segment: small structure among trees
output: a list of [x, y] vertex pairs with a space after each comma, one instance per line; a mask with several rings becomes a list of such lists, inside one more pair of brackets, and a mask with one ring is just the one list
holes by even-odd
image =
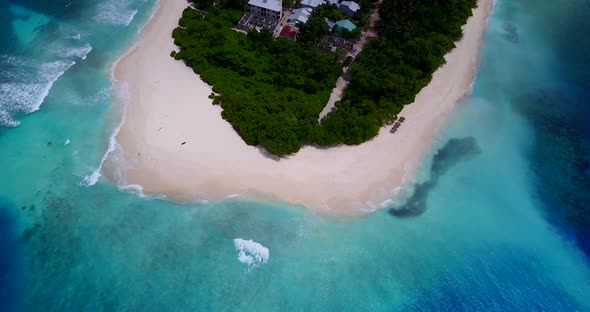
[[242, 17], [238, 23], [236, 28], [245, 31], [250, 31], [251, 29], [273, 31], [277, 27], [283, 15], [282, 8], [282, 0], [249, 0], [246, 13]]
[[293, 10], [293, 12], [289, 17], [289, 21], [293, 23], [300, 23], [304, 24], [308, 21], [312, 14], [313, 10], [313, 9], [309, 8], [305, 7], [307, 8], [300, 8]]
[[283, 38], [293, 40], [295, 40], [299, 30], [296, 26], [291, 24], [288, 24], [284, 26], [279, 35], [279, 38]]
[[356, 14], [356, 12], [360, 10], [360, 8], [361, 8], [359, 4], [353, 1], [344, 1], [340, 4], [339, 8], [342, 12], [346, 14], [347, 16], [352, 17]]
[[282, 15], [282, 0], [249, 0], [248, 5], [248, 12], [254, 15], [257, 15], [263, 17], [267, 17], [276, 19], [277, 21], [281, 19]]
[[320, 5], [321, 5], [326, 1], [322, 0], [302, 0], [300, 3], [302, 7], [304, 7], [311, 8], [312, 10], [316, 8]]

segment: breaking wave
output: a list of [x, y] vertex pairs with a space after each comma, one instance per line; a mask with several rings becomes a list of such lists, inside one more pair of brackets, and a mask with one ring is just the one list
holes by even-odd
[[85, 60], [88, 54], [92, 50], [92, 46], [87, 43], [83, 45], [58, 49], [49, 47], [50, 55], [46, 58], [50, 60], [38, 60], [9, 55], [0, 55], [0, 69], [4, 75], [0, 78], [0, 126], [9, 127], [17, 127], [21, 122], [15, 119], [15, 115], [20, 114], [28, 114], [37, 111], [41, 106], [45, 100], [54, 84], [66, 71], [76, 64], [76, 59]]
[[20, 68], [25, 71], [28, 67], [31, 71], [26, 79], [18, 79], [21, 74], [19, 69], [12, 75], [15, 80], [0, 83], [0, 126], [14, 127], [19, 125], [20, 121], [13, 119], [14, 114], [21, 113], [28, 114], [38, 110], [44, 101], [53, 85], [65, 72], [76, 63], [72, 60], [62, 60], [45, 63], [36, 69], [30, 64], [23, 64], [21, 59], [2, 56], [0, 62], [4, 60], [17, 62], [14, 64], [0, 64], [1, 65], [9, 65], [8, 68], [16, 66], [24, 65], [25, 68]]
[[122, 103], [121, 107], [121, 111], [118, 116], [122, 116], [117, 126], [113, 130], [109, 137], [108, 145], [107, 150], [103, 155], [100, 162], [99, 166], [97, 168], [93, 169], [91, 173], [83, 178], [83, 179], [80, 183], [80, 185], [88, 187], [96, 184], [98, 180], [102, 175], [102, 171], [103, 167], [111, 154], [118, 150], [122, 150], [120, 146], [116, 141], [116, 137], [119, 132], [125, 121], [125, 115], [127, 106], [130, 101], [130, 95], [128, 89], [128, 85], [124, 82], [116, 82], [116, 95], [118, 103]]
[[71, 48], [67, 49], [63, 49], [58, 52], [59, 56], [66, 58], [72, 58], [76, 57], [81, 59], [84, 60], [86, 59], [88, 53], [92, 50], [92, 46], [90, 44], [86, 43], [86, 44], [80, 47]]
[[95, 17], [96, 20], [102, 23], [117, 25], [121, 25], [126, 26], [130, 24], [133, 20], [138, 11], [136, 9], [132, 9], [128, 7], [129, 3], [118, 0], [112, 0], [99, 4], [97, 11], [99, 12]]
[[237, 258], [240, 262], [248, 265], [248, 271], [259, 266], [261, 264], [266, 264], [269, 258], [269, 249], [261, 244], [252, 240], [246, 240], [241, 238], [237, 238], [233, 240], [236, 251], [238, 251], [238, 256]]

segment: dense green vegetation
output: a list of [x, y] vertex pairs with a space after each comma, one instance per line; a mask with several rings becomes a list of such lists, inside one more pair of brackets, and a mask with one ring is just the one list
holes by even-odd
[[[272, 154], [284, 155], [296, 152], [304, 144], [332, 145], [343, 144], [359, 144], [375, 136], [382, 125], [392, 120], [404, 105], [413, 102], [415, 95], [431, 80], [432, 74], [444, 61], [443, 56], [461, 36], [461, 29], [477, 0], [384, 0], [380, 9], [379, 38], [370, 41], [351, 65], [349, 85], [336, 111], [331, 113], [319, 124], [317, 119], [342, 68], [336, 57], [316, 50], [313, 45], [327, 31], [319, 16], [312, 18], [304, 28], [298, 42], [273, 38], [269, 32], [250, 32], [247, 36], [230, 29], [241, 18], [242, 11], [214, 7], [205, 15], [196, 10], [186, 9], [180, 21], [180, 27], [173, 31], [175, 42], [181, 49], [173, 57], [182, 60], [214, 88], [213, 102], [223, 107], [222, 116], [231, 123], [247, 144], [262, 146]], [[227, 0], [221, 7], [240, 7], [242, 0]]]
[[342, 143], [349, 144], [359, 144], [375, 136], [383, 124], [392, 121], [405, 105], [413, 102], [416, 94], [431, 81], [433, 72], [444, 63], [444, 54], [455, 46], [454, 42], [462, 37], [461, 27], [471, 14], [471, 10], [476, 4], [476, 0], [384, 0], [380, 8], [379, 37], [369, 42], [352, 64], [350, 70], [350, 81], [341, 101], [337, 104], [338, 110], [328, 115], [322, 122], [322, 136], [317, 138], [320, 144], [329, 145]]
[[[217, 6], [220, 8], [227, 9], [244, 10], [246, 9], [248, 0], [188, 0], [194, 7], [198, 9], [203, 11], [207, 11], [211, 9], [215, 6]], [[283, 5], [285, 6], [287, 0], [283, 0]]]
[[341, 20], [347, 18], [347, 17], [343, 12], [338, 9], [338, 6], [331, 4], [324, 3], [316, 7], [314, 11], [312, 13], [312, 17], [328, 18], [329, 19], [335, 21]]
[[[299, 25], [300, 31], [298, 38], [299, 42], [306, 44], [312, 47], [316, 46], [325, 35], [329, 34], [329, 27], [325, 20], [326, 18], [333, 21], [338, 21], [344, 19], [348, 19], [346, 15], [340, 11], [336, 5], [324, 4], [320, 4], [313, 12], [310, 19], [305, 24]], [[338, 32], [345, 38], [359, 38], [361, 35], [361, 31], [360, 27], [351, 32], [346, 29], [340, 29], [334, 27], [333, 31]], [[366, 2], [365, 8], [369, 8], [368, 10], [370, 14], [370, 5]], [[366, 13], [361, 9], [359, 12], [358, 16], [366, 16], [361, 14], [361, 12]], [[357, 26], [362, 26], [362, 25], [359, 20], [357, 20]], [[364, 17], [363, 17], [365, 22], [369, 19]]]
[[[337, 5], [330, 4], [324, 3], [315, 8], [312, 14], [312, 17], [316, 17], [327, 18], [334, 21], [338, 21], [344, 19], [350, 19], [343, 12], [339, 10]], [[371, 2], [368, 0], [357, 0], [356, 2], [360, 4], [360, 10], [353, 16], [352, 21], [356, 26], [361, 27], [365, 26], [369, 19], [371, 12]]]
[[321, 38], [329, 33], [329, 26], [322, 17], [312, 16], [306, 23], [300, 26], [300, 31], [298, 35], [298, 42], [308, 45], [311, 48], [315, 47], [319, 42]]
[[375, 3], [379, 0], [359, 0], [355, 1], [360, 5], [360, 10], [355, 13], [353, 17], [353, 21], [356, 25], [360, 27], [364, 27], [368, 23], [371, 13], [372, 9], [371, 8], [371, 2]]
[[317, 120], [319, 113], [327, 101], [336, 79], [341, 73], [341, 67], [334, 56], [286, 39], [274, 40], [269, 32], [250, 32], [247, 36], [231, 29], [241, 16], [241, 11], [227, 9], [223, 10], [214, 8], [205, 16], [196, 10], [186, 9], [180, 22], [180, 27], [174, 30], [175, 43], [182, 48], [174, 57], [183, 60], [199, 74], [204, 81], [213, 86], [214, 92], [218, 94], [212, 98], [224, 108], [222, 116], [231, 123], [247, 144], [264, 146], [271, 154], [283, 155], [295, 152], [304, 144], [313, 143], [318, 126]]

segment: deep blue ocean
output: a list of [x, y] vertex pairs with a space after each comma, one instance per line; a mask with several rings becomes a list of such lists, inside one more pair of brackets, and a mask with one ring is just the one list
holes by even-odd
[[121, 89], [111, 81], [112, 65], [132, 42], [153, 11], [155, 0], [54, 1], [0, 0], [0, 233], [0, 311], [278, 311], [590, 311], [590, 39], [590, 0], [497, 0], [488, 28], [472, 94], [460, 103], [424, 161], [415, 185], [407, 185], [388, 207], [357, 218], [322, 217], [303, 207], [277, 203], [252, 203], [235, 198], [209, 203], [180, 204], [123, 192], [102, 177], [94, 186], [84, 186], [83, 179], [96, 173], [122, 115], [114, 102]]

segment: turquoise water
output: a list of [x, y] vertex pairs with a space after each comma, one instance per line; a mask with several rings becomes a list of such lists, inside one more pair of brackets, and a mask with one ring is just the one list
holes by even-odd
[[100, 1], [4, 2], [0, 8], [0, 89], [0, 159], [3, 165], [0, 186], [0, 310], [29, 311], [97, 311], [292, 310], [343, 311], [590, 311], [590, 199], [590, 107], [590, 66], [585, 39], [590, 29], [590, 7], [587, 1], [498, 0], [489, 27], [472, 95], [463, 101], [427, 157], [416, 185], [407, 187], [392, 206], [355, 219], [329, 218], [316, 215], [305, 208], [278, 204], [254, 204], [234, 199], [205, 204], [178, 204], [124, 193], [100, 178], [93, 186], [84, 186], [100, 164], [121, 115], [112, 100], [124, 93], [124, 86], [110, 83], [111, 66], [152, 12], [153, 1]]

